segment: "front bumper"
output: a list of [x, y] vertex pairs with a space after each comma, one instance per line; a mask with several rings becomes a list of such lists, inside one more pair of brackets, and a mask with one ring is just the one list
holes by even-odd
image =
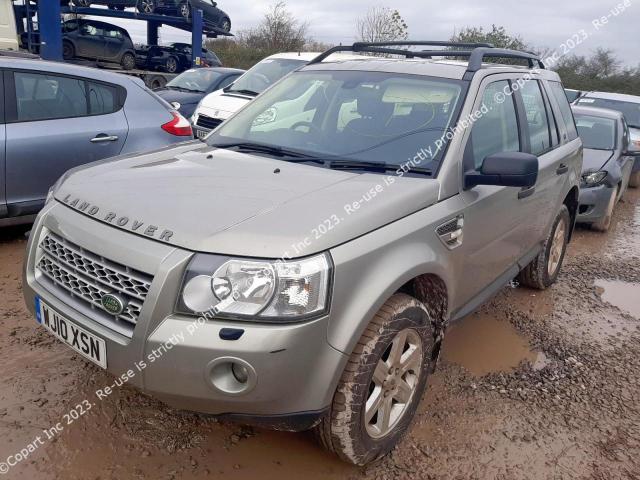
[[614, 192], [614, 188], [604, 184], [599, 186], [590, 188], [581, 188], [579, 196], [579, 206], [577, 220], [578, 223], [593, 223], [598, 221], [606, 216], [606, 210], [611, 196]]
[[[193, 253], [113, 228], [80, 214], [55, 201], [45, 207], [32, 230], [25, 267], [24, 294], [27, 307], [34, 313], [36, 295], [65, 317], [104, 340], [106, 344], [108, 371], [117, 377], [132, 369], [136, 374], [129, 383], [177, 408], [218, 415], [288, 430], [303, 430], [313, 425], [330, 404], [338, 381], [348, 357], [330, 346], [327, 340], [328, 317], [297, 325], [268, 325], [216, 320], [199, 320], [173, 313], [184, 271]], [[155, 277], [130, 339], [91, 319], [91, 312], [79, 305], [83, 301], [64, 296], [48, 287], [35, 267], [40, 239], [48, 230], [96, 254]], [[216, 386], [214, 369], [221, 359], [236, 359], [250, 366], [255, 375], [255, 381], [249, 390], [239, 393], [226, 393]], [[238, 340], [223, 340], [220, 333], [223, 328], [244, 330]], [[140, 371], [136, 366], [142, 362], [147, 366]]]

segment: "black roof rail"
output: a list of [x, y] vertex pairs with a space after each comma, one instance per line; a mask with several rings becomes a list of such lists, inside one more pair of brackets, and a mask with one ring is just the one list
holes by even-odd
[[[334, 53], [341, 52], [368, 53], [376, 53], [405, 56], [407, 58], [459, 57], [469, 57], [467, 71], [464, 78], [471, 76], [481, 69], [486, 58], [503, 58], [527, 60], [529, 68], [545, 69], [543, 62], [539, 57], [532, 53], [506, 49], [499, 49], [488, 43], [473, 43], [438, 41], [391, 41], [389, 42], [357, 42], [352, 45], [338, 46], [331, 48], [312, 60], [309, 64], [315, 64], [320, 63]], [[413, 51], [405, 49], [393, 48], [403, 46], [422, 46], [445, 47], [450, 49]]]

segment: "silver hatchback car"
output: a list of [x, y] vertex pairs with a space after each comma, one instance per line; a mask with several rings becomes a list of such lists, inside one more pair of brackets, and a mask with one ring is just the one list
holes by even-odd
[[[365, 464], [390, 451], [408, 429], [436, 363], [447, 324], [472, 312], [516, 276], [527, 286], [545, 290], [557, 280], [577, 214], [583, 148], [560, 79], [532, 54], [475, 45], [438, 42], [455, 50], [406, 50], [397, 44], [362, 44], [334, 48], [273, 86], [213, 132], [206, 141], [125, 158], [71, 173], [55, 186], [32, 231], [25, 268], [24, 293], [27, 304], [43, 328], [94, 363], [172, 405], [284, 430], [315, 429], [323, 445], [350, 463]], [[331, 53], [349, 49], [357, 52], [396, 53], [399, 58], [332, 59]], [[495, 57], [523, 60], [529, 68], [483, 62]], [[432, 57], [465, 56], [466, 62], [438, 61]], [[434, 47], [433, 42], [411, 42], [418, 46]]]
[[0, 57], [0, 225], [31, 222], [43, 205], [49, 189], [66, 171], [77, 166], [115, 156], [159, 148], [188, 140], [192, 134], [189, 122], [164, 101], [150, 91], [138, 80], [131, 77], [90, 68], [16, 57]]

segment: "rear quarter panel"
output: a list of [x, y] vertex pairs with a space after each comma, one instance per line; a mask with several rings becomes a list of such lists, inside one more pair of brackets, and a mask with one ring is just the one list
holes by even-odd
[[127, 89], [127, 97], [124, 109], [129, 127], [129, 132], [126, 143], [122, 150], [123, 154], [146, 151], [189, 140], [189, 137], [174, 136], [164, 131], [160, 126], [172, 120], [172, 116], [167, 105], [164, 101], [144, 87], [132, 83]]

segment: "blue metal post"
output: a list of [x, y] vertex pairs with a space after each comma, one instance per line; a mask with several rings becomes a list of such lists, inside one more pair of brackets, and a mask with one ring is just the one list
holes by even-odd
[[203, 52], [202, 48], [203, 36], [203, 13], [201, 9], [192, 8], [192, 67], [201, 67], [201, 59]]
[[44, 1], [38, 1], [38, 25], [40, 34], [41, 48], [41, 57], [46, 60], [63, 61], [62, 48], [62, 35], [61, 22], [60, 1]]
[[158, 22], [148, 21], [147, 26], [147, 45], [152, 46], [158, 46], [159, 33], [158, 32], [160, 25]]

